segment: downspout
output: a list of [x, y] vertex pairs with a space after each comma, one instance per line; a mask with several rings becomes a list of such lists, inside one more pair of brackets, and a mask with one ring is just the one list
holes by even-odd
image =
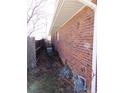
[[97, 41], [96, 42], [97, 38], [96, 34], [97, 36], [96, 29], [96, 24], [97, 26], [96, 19], [96, 15], [97, 13], [95, 8], [94, 10], [94, 16], [95, 14], [94, 21], [94, 28], [93, 41], [93, 50], [92, 63], [92, 82], [91, 89], [91, 93], [96, 93], [97, 89], [97, 45], [96, 47]]

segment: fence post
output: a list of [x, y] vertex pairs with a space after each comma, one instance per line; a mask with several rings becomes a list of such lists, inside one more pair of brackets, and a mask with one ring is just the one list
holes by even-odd
[[35, 38], [33, 37], [29, 37], [28, 35], [27, 40], [27, 67], [29, 71], [35, 68], [36, 68], [36, 58], [35, 45]]

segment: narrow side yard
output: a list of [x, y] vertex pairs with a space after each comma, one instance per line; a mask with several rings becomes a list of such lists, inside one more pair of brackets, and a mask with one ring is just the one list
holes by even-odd
[[60, 79], [59, 74], [60, 70], [63, 66], [63, 65], [60, 59], [57, 55], [48, 56], [50, 55], [48, 55], [44, 52], [43, 51], [40, 55], [39, 60], [37, 65], [39, 66], [31, 72], [26, 73], [28, 74], [27, 77], [28, 82], [27, 83], [28, 91], [27, 89], [28, 93], [74, 93], [73, 86], [70, 85], [73, 85], [69, 82], [72, 82], [68, 80], [64, 80]]

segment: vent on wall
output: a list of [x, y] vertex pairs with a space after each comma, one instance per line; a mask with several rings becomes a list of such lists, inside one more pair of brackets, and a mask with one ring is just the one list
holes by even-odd
[[86, 67], [82, 67], [81, 70], [84, 74], [86, 71]]

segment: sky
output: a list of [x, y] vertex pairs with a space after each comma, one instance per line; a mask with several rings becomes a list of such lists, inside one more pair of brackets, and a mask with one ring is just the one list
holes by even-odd
[[[39, 14], [43, 17], [40, 17], [40, 19], [37, 24], [38, 25], [40, 29], [37, 30], [31, 34], [31, 37], [35, 37], [36, 41], [37, 40], [44, 38], [49, 38], [48, 35], [50, 28], [53, 18], [55, 10], [55, 8], [56, 0], [46, 0], [45, 4], [42, 4], [39, 9], [38, 8]], [[33, 29], [33, 25], [31, 21], [30, 24], [28, 26], [28, 31], [31, 31]], [[27, 7], [28, 9], [31, 5], [32, 0], [27, 0]], [[48, 23], [46, 24], [44, 26], [44, 23]], [[39, 0], [35, 0], [37, 1]]]

